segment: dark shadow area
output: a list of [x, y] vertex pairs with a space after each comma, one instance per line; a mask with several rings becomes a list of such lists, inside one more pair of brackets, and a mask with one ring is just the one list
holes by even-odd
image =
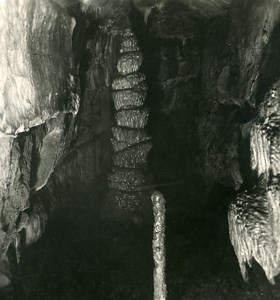
[[[81, 202], [63, 212], [63, 218], [55, 218], [43, 238], [35, 245], [25, 251], [20, 265], [19, 276], [14, 283], [13, 290], [1, 295], [1, 299], [122, 299], [132, 299], [147, 300], [152, 299], [152, 277], [153, 265], [151, 249], [151, 227], [141, 225], [115, 225], [103, 222], [91, 207], [91, 203]], [[238, 264], [229, 240], [227, 225], [226, 205], [222, 204], [226, 195], [230, 194], [229, 190], [218, 186], [211, 192], [212, 205], [206, 209], [201, 207], [173, 207], [177, 196], [176, 189], [166, 188], [161, 191], [166, 195], [167, 205], [167, 230], [166, 235], [167, 257], [167, 274], [168, 300], [187, 299], [278, 299], [280, 290], [278, 280], [276, 286], [272, 286], [267, 282], [262, 270], [255, 264], [253, 270], [250, 274], [250, 284], [243, 283], [239, 270]]]
[[2, 299], [151, 299], [152, 289], [152, 254], [149, 246], [151, 239], [151, 230], [146, 228], [140, 228], [136, 226], [130, 228], [120, 225], [105, 224], [95, 212], [90, 203], [81, 202], [64, 211], [63, 218], [56, 215], [44, 236], [37, 244], [24, 251], [19, 271], [19, 276], [13, 285], [14, 291], [4, 295]]

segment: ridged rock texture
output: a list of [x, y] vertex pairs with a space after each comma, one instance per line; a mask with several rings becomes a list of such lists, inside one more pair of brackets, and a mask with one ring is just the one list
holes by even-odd
[[108, 177], [108, 185], [111, 190], [107, 196], [107, 201], [109, 206], [115, 207], [114, 212], [117, 217], [126, 216], [130, 217], [135, 213], [140, 211], [146, 206], [145, 202], [150, 201], [146, 194], [141, 192], [142, 188], [149, 182], [149, 177], [146, 173], [147, 165], [147, 157], [152, 147], [151, 139], [145, 130], [149, 114], [149, 110], [144, 105], [147, 89], [145, 82], [145, 77], [139, 70], [142, 63], [142, 54], [139, 50], [137, 39], [130, 27], [121, 32], [120, 53], [117, 64], [117, 69], [118, 73], [112, 84], [112, 96], [116, 112], [115, 117], [117, 125], [112, 128], [113, 162], [114, 167], [111, 174]]
[[75, 25], [75, 20], [48, 1], [38, 0], [19, 1], [13, 0], [0, 2], [0, 71], [1, 75], [0, 86], [0, 165], [1, 172], [0, 190], [0, 288], [10, 283], [14, 267], [10, 263], [10, 258], [16, 255], [18, 262], [21, 254], [21, 247], [30, 244], [39, 238], [44, 230], [48, 216], [45, 210], [41, 211], [40, 205], [31, 203], [30, 195], [44, 186], [57, 165], [65, 156], [69, 150], [71, 141], [75, 135], [75, 121], [80, 103], [77, 80], [72, 51], [72, 32]]
[[259, 263], [264, 270], [269, 282], [274, 283], [274, 277], [278, 275], [280, 271], [280, 213], [279, 209], [280, 201], [280, 103], [280, 82], [278, 81], [267, 94], [264, 101], [259, 105], [258, 116], [252, 124], [250, 133], [251, 159], [251, 166], [258, 180], [258, 186], [260, 190], [253, 193], [243, 193], [237, 196], [237, 199], [230, 205], [229, 214], [230, 236], [238, 259], [242, 274], [244, 279], [247, 280], [246, 263], [250, 266], [253, 258]]
[[[71, 68], [73, 65], [69, 59], [71, 58], [71, 34], [72, 28], [75, 24], [75, 20], [69, 17], [67, 14], [57, 11], [49, 1], [30, 1], [2, 1], [0, 13], [1, 21], [1, 52], [0, 59], [2, 79], [0, 89], [0, 105], [2, 113], [1, 118], [0, 129], [1, 135], [13, 135], [45, 122], [49, 118], [54, 117], [61, 112], [70, 110], [66, 105], [70, 105], [65, 101], [67, 91], [72, 79], [71, 74]], [[45, 39], [40, 38], [45, 35]]]

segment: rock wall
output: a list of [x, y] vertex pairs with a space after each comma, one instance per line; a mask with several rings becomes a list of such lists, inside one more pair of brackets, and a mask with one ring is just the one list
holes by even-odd
[[[217, 185], [225, 186], [238, 193], [230, 208], [229, 217], [231, 238], [240, 263], [242, 274], [246, 278], [245, 266], [254, 257], [263, 268], [269, 280], [273, 283], [273, 277], [279, 272], [278, 255], [278, 206], [279, 199], [278, 182], [279, 156], [277, 84], [273, 86], [279, 79], [279, 56], [276, 52], [279, 38], [279, 12], [280, 6], [278, 1], [235, 1], [231, 3], [226, 15], [220, 14], [205, 18], [195, 8], [180, 1], [171, 6], [167, 1], [164, 6], [152, 8], [146, 21], [148, 28], [137, 31], [145, 47], [149, 48], [144, 55], [151, 65], [146, 65], [150, 93], [151, 117], [151, 126], [155, 145], [151, 159], [152, 167], [158, 181], [184, 178], [187, 188], [206, 203], [216, 195], [212, 192]], [[188, 192], [186, 198], [191, 202], [192, 193]], [[140, 21], [135, 21], [135, 28], [139, 27]]]
[[12, 1], [0, 1], [0, 27], [1, 47], [0, 51], [1, 89], [0, 97], [1, 117], [0, 122], [1, 142], [0, 167], [1, 171], [0, 188], [0, 206], [1, 210], [0, 225], [0, 287], [4, 286], [10, 282], [12, 269], [9, 265], [8, 253], [15, 252], [19, 260], [22, 239], [20, 233], [25, 227], [26, 233], [26, 243], [36, 240], [42, 233], [45, 221], [42, 225], [29, 214], [24, 213], [30, 206], [30, 195], [44, 186], [55, 167], [67, 153], [72, 139], [75, 135], [75, 119], [79, 106], [78, 88], [72, 50], [72, 32], [75, 22], [67, 13], [56, 8], [49, 1], [17, 0]]
[[220, 17], [206, 22], [205, 43], [205, 48], [203, 56], [202, 75], [203, 98], [199, 104], [199, 121], [197, 125], [202, 154], [202, 160], [205, 166], [202, 171], [206, 176], [225, 185], [232, 186], [237, 190], [244, 184], [248, 184], [250, 178], [249, 163], [250, 159], [248, 139], [246, 135], [246, 124], [252, 120], [256, 113], [256, 101], [258, 90], [258, 84], [257, 80], [266, 45], [271, 35], [277, 19], [279, 10], [278, 4], [274, 1], [265, 3], [257, 1], [249, 1], [245, 3], [240, 1], [235, 1], [231, 6], [228, 17]]
[[[142, 36], [143, 48], [147, 47], [146, 53], [144, 49], [144, 66], [146, 56], [147, 64], [144, 68], [148, 76], [149, 91], [148, 98], [152, 109], [151, 126], [155, 140], [155, 151], [179, 153], [169, 159], [180, 156], [184, 160], [185, 174], [191, 170], [193, 177], [197, 171], [197, 178], [206, 189], [205, 196], [210, 192], [212, 187], [217, 183], [233, 188], [237, 190], [251, 181], [249, 143], [246, 128], [257, 112], [256, 105], [264, 96], [263, 85], [270, 86], [266, 78], [259, 79], [269, 72], [264, 71], [267, 53], [271, 51], [270, 43], [273, 38], [279, 15], [279, 3], [275, 1], [269, 1], [265, 3], [258, 1], [234, 1], [228, 8], [227, 15], [219, 14], [213, 15], [202, 16], [200, 11], [193, 8], [187, 3], [180, 1], [172, 5], [167, 2], [160, 10], [155, 8], [150, 12], [146, 30], [138, 30], [138, 35]], [[164, 166], [168, 162], [162, 161], [159, 165]], [[171, 165], [176, 165], [176, 161], [172, 161]], [[139, 27], [139, 20], [135, 27]]]
[[[195, 139], [196, 131], [194, 123], [196, 118], [196, 107], [199, 97], [201, 60], [200, 47], [200, 33], [201, 25], [197, 16], [193, 16], [187, 6], [171, 3], [160, 9], [152, 9], [146, 26], [137, 12], [133, 12], [132, 23], [139, 40], [140, 46], [144, 54], [143, 71], [147, 76], [148, 89], [147, 100], [147, 105], [151, 108], [151, 112], [147, 128], [151, 133], [154, 145], [148, 158], [149, 171], [154, 175], [156, 184], [175, 184], [179, 182], [182, 186], [176, 186], [176, 198], [184, 204], [185, 198], [184, 193], [189, 193], [183, 184], [187, 183], [188, 187], [198, 183], [196, 168], [196, 160], [192, 154], [196, 151], [197, 140]], [[181, 196], [179, 191], [183, 192]]]
[[[280, 6], [277, 1], [269, 1], [265, 3], [260, 1], [252, 2], [248, 1], [232, 7], [232, 27], [230, 38], [238, 41], [235, 45], [233, 53], [238, 59], [238, 65], [230, 67], [234, 72], [232, 76], [234, 86], [230, 89], [229, 95], [234, 102], [239, 104], [242, 112], [245, 116], [246, 106], [250, 108], [251, 114], [246, 113], [247, 119], [240, 120], [241, 140], [249, 149], [247, 159], [247, 172], [241, 173], [244, 180], [243, 188], [229, 207], [229, 227], [231, 240], [239, 262], [243, 279], [248, 280], [246, 265], [252, 266], [253, 258], [260, 264], [270, 282], [274, 284], [274, 277], [279, 274], [279, 203], [280, 198], [279, 189], [279, 122], [279, 103], [278, 90], [279, 72], [275, 71], [275, 66], [269, 66], [268, 61], [273, 62], [277, 67], [279, 59], [275, 47], [275, 38], [279, 33], [278, 25]], [[252, 26], [253, 22], [258, 26]]]
[[0, 106], [2, 111], [0, 129], [2, 135], [7, 136], [16, 134], [43, 123], [52, 117], [56, 117], [59, 113], [71, 110], [70, 103], [66, 101], [70, 84], [74, 80], [70, 69], [74, 67], [71, 61], [72, 54], [71, 43], [72, 30], [76, 22], [66, 14], [57, 10], [47, 1], [23, 1], [15, 0], [1, 2], [1, 69], [2, 78], [1, 83]]
[[[125, 16], [126, 0], [123, 6], [110, 3], [101, 8], [102, 3], [71, 1], [40, 1], [1, 1], [1, 13], [4, 19], [2, 28], [5, 35], [3, 62], [4, 85], [7, 92], [2, 95], [3, 107], [1, 153], [1, 167], [3, 174], [1, 181], [0, 288], [10, 283], [21, 255], [21, 248], [36, 242], [44, 231], [51, 216], [77, 201], [84, 203], [89, 199], [98, 210], [108, 171], [111, 166], [110, 130], [112, 125], [111, 110], [111, 87], [116, 64], [116, 55], [119, 45], [119, 39], [117, 29], [124, 25], [114, 26], [114, 22], [120, 22], [119, 18]], [[75, 20], [69, 15], [75, 15]], [[13, 52], [14, 47], [18, 53]]]

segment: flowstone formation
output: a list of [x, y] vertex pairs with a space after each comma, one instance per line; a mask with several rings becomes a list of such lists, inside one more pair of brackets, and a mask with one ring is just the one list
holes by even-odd
[[258, 188], [251, 192], [246, 191], [238, 195], [236, 199], [231, 205], [229, 211], [229, 225], [230, 237], [236, 253], [244, 280], [248, 280], [246, 264], [251, 266], [253, 257], [259, 263], [264, 270], [269, 281], [274, 285], [274, 277], [280, 273], [280, 213], [279, 209], [280, 195], [280, 82], [278, 81], [267, 94], [263, 103], [261, 103], [258, 112], [258, 116], [251, 126], [250, 135], [251, 163], [251, 167], [257, 178], [258, 182]]
[[146, 192], [143, 191], [143, 186], [148, 185], [150, 178], [147, 172], [147, 156], [152, 147], [151, 138], [145, 129], [148, 120], [149, 110], [144, 104], [147, 92], [147, 85], [145, 81], [145, 75], [138, 71], [142, 63], [143, 56], [139, 49], [136, 37], [129, 27], [121, 32], [120, 53], [117, 64], [117, 69], [118, 73], [112, 84], [112, 98], [114, 103], [116, 124], [112, 129], [113, 163], [113, 168], [112, 172], [108, 177], [108, 185], [110, 189], [106, 199], [107, 205], [114, 207], [113, 212], [117, 218], [121, 216], [130, 215], [141, 210], [146, 198]]

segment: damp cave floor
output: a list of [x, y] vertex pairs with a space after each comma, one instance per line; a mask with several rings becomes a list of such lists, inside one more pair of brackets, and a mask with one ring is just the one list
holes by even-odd
[[[105, 224], [88, 205], [82, 206], [77, 205], [70, 211], [65, 213], [62, 218], [54, 220], [44, 236], [24, 254], [19, 269], [19, 274], [12, 288], [1, 295], [1, 299], [25, 299], [29, 300], [58, 299], [133, 300], [152, 300], [153, 296], [152, 276], [153, 266], [151, 246], [151, 236], [150, 229], [135, 225], [129, 227]], [[261, 269], [254, 266], [254, 271], [249, 273], [250, 277], [250, 284], [244, 283], [239, 272], [238, 263], [228, 237], [226, 209], [170, 209], [167, 200], [167, 228], [166, 235], [168, 300], [207, 299], [211, 300], [250, 299], [263, 299], [267, 300], [280, 299], [280, 281], [277, 277], [275, 286], [269, 285]]]

